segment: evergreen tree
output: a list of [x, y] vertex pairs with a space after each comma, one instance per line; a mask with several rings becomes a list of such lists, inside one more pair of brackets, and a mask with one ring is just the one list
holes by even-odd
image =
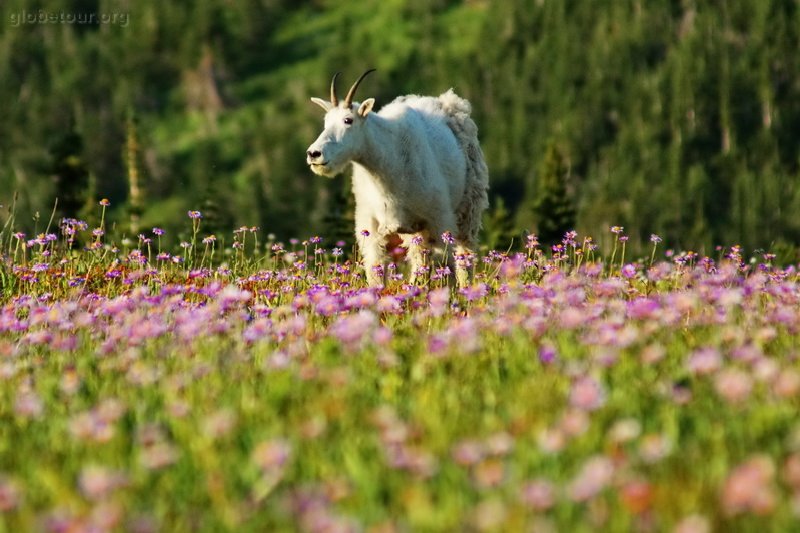
[[483, 221], [483, 237], [481, 241], [488, 249], [505, 249], [512, 245], [516, 233], [511, 213], [508, 209], [502, 196], [495, 196], [493, 200], [493, 206], [484, 214]]
[[330, 246], [334, 246], [336, 242], [343, 240], [346, 244], [345, 251], [352, 245], [354, 238], [354, 223], [355, 204], [353, 195], [346, 185], [350, 183], [350, 178], [331, 180], [326, 212], [322, 220], [324, 235]]
[[90, 187], [89, 173], [83, 156], [83, 138], [71, 128], [59, 138], [51, 147], [50, 154], [52, 160], [51, 171], [55, 186], [55, 194], [58, 201], [58, 211], [62, 217], [78, 217], [87, 202], [92, 200], [89, 196], [91, 192]]
[[536, 197], [533, 201], [532, 209], [537, 223], [537, 230], [540, 242], [544, 244], [554, 244], [560, 241], [565, 233], [575, 228], [576, 218], [576, 209], [572, 198], [568, 191], [566, 182], [569, 175], [569, 169], [562, 155], [555, 144], [551, 142], [547, 147], [545, 156], [540, 170]]
[[233, 226], [233, 222], [230, 217], [225, 217], [226, 213], [223, 207], [225, 202], [224, 195], [211, 182], [200, 202], [201, 210], [203, 216], [202, 231], [202, 237], [213, 235], [219, 238], [230, 232]]

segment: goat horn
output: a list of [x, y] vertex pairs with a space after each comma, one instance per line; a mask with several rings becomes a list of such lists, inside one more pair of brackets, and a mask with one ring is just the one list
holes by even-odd
[[361, 82], [367, 75], [376, 70], [377, 69], [368, 69], [365, 73], [361, 75], [358, 79], [353, 85], [346, 96], [345, 101], [346, 107], [350, 107], [353, 98], [358, 87]]
[[337, 77], [342, 73], [340, 72], [336, 72], [333, 77], [331, 82], [330, 89], [330, 99], [333, 107], [337, 107], [339, 103], [336, 93], [335, 85]]

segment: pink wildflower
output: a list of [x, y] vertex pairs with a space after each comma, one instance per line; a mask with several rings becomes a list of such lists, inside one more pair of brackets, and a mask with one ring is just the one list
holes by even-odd
[[752, 389], [752, 379], [749, 375], [742, 371], [737, 369], [726, 369], [717, 374], [715, 381], [715, 388], [718, 394], [729, 403], [734, 404], [740, 404], [748, 398]]
[[455, 462], [462, 466], [470, 466], [479, 462], [485, 455], [485, 448], [483, 444], [477, 441], [471, 440], [465, 440], [457, 444], [452, 451], [452, 456]]
[[227, 408], [223, 408], [213, 413], [203, 422], [202, 429], [205, 436], [212, 439], [216, 439], [224, 436], [230, 433], [236, 427], [237, 417], [233, 410]]
[[4, 475], [0, 475], [0, 512], [6, 512], [11, 511], [19, 506], [22, 501], [22, 493], [20, 485], [17, 481]]
[[722, 494], [722, 506], [729, 515], [748, 513], [760, 515], [767, 515], [771, 513], [777, 504], [777, 496], [773, 481], [775, 470], [774, 464], [768, 456], [762, 455], [757, 455], [751, 457], [746, 461], [735, 468], [730, 474], [724, 484]]
[[684, 518], [678, 523], [672, 533], [711, 533], [711, 525], [709, 520], [705, 516], [698, 514], [693, 514]]
[[257, 445], [253, 451], [251, 456], [253, 463], [263, 471], [282, 469], [288, 461], [292, 453], [292, 449], [289, 442], [281, 438], [276, 438], [267, 441], [263, 441]]
[[157, 442], [144, 448], [140, 453], [140, 462], [142, 466], [149, 470], [160, 470], [176, 462], [179, 456], [179, 450], [172, 445], [166, 442]]
[[709, 347], [696, 350], [690, 357], [687, 363], [688, 370], [694, 374], [699, 375], [704, 375], [712, 373], [720, 368], [722, 364], [722, 358], [719, 352], [716, 348]]
[[570, 393], [570, 404], [574, 407], [588, 411], [593, 411], [598, 409], [604, 405], [606, 400], [606, 395], [603, 386], [595, 378], [587, 377], [580, 378], [573, 383]]
[[593, 456], [585, 462], [576, 476], [569, 484], [567, 488], [568, 493], [571, 499], [577, 502], [583, 502], [592, 498], [601, 492], [611, 482], [614, 472], [614, 466], [609, 458], [602, 456]]
[[772, 387], [773, 393], [779, 397], [784, 398], [792, 398], [797, 396], [800, 391], [800, 372], [792, 368], [786, 368], [779, 373], [775, 378]]
[[520, 492], [520, 500], [526, 505], [537, 511], [545, 511], [553, 506], [556, 502], [556, 490], [554, 485], [550, 481], [539, 478], [524, 484]]
[[112, 492], [126, 483], [126, 477], [120, 472], [116, 471], [100, 466], [94, 465], [90, 465], [83, 468], [79, 476], [78, 483], [81, 491], [88, 499], [97, 501], [104, 499], [112, 493]]

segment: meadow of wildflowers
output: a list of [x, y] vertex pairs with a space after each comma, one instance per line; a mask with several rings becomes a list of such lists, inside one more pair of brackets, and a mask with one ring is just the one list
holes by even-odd
[[746, 261], [739, 247], [721, 250], [712, 258], [689, 252], [664, 254], [655, 235], [652, 254], [636, 262], [626, 257], [624, 228], [611, 228], [615, 246], [603, 261], [590, 238], [568, 233], [561, 244], [544, 250], [531, 235], [521, 252], [485, 251], [478, 257], [460, 257], [474, 272], [471, 286], [458, 291], [435, 255], [413, 286], [403, 264], [389, 265], [384, 289], [367, 289], [356, 255], [318, 237], [283, 244], [259, 235], [258, 228], [239, 228], [227, 241], [203, 233], [201, 212], [190, 211], [191, 237], [173, 250], [162, 248], [163, 231], [156, 227], [128, 242], [115, 243], [106, 235], [104, 217], [96, 229], [74, 219], [62, 219], [57, 230], [28, 237], [6, 224], [0, 237], [0, 531], [669, 531], [682, 532], [790, 530], [800, 521], [800, 373], [798, 345], [800, 288], [795, 266], [774, 266], [769, 254]]

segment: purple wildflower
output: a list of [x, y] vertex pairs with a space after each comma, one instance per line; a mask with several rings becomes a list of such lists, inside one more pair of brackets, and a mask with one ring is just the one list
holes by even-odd
[[557, 351], [555, 347], [551, 344], [543, 344], [539, 350], [538, 356], [540, 362], [546, 365], [550, 365], [556, 360], [557, 356]]
[[621, 270], [621, 274], [627, 279], [631, 279], [635, 277], [637, 273], [637, 269], [634, 264], [628, 263], [623, 266]]

